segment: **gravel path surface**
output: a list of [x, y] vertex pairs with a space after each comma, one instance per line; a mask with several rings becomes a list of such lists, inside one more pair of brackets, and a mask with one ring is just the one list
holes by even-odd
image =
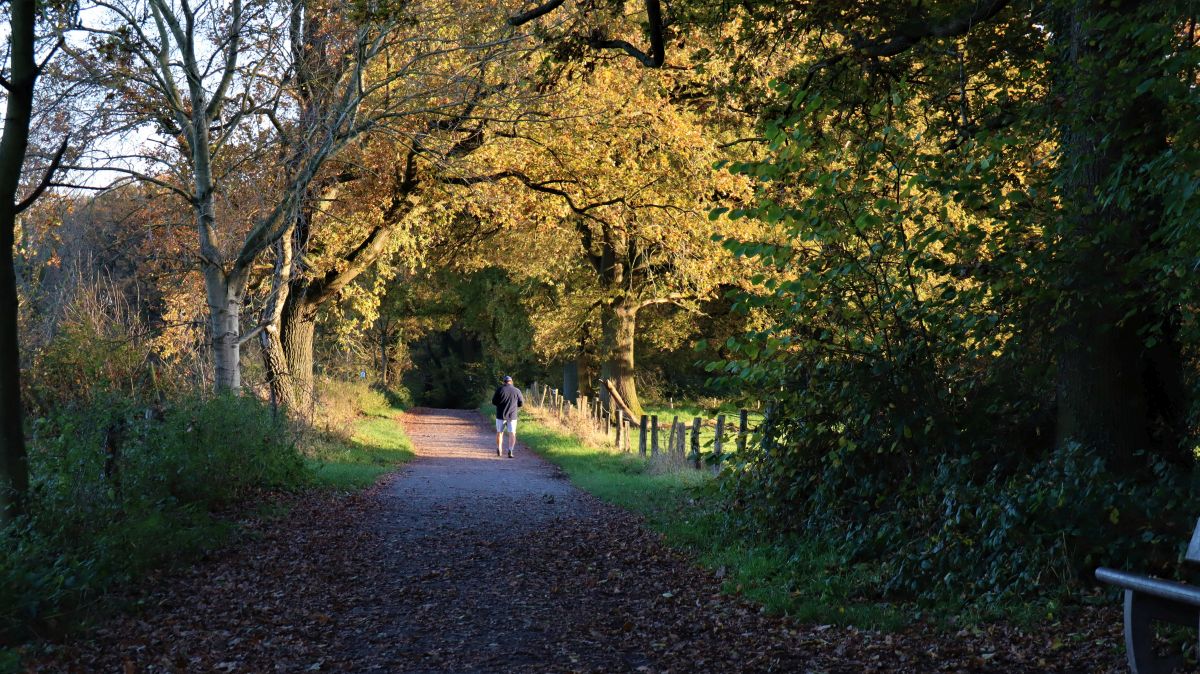
[[557, 469], [519, 446], [515, 460], [496, 457], [493, 429], [473, 411], [418, 409], [403, 418], [417, 455], [398, 475], [367, 492], [347, 497], [313, 496], [294, 499], [287, 518], [244, 522], [248, 535], [186, 571], [163, 574], [129, 597], [132, 610], [31, 661], [30, 671], [120, 672], [488, 672], [1122, 672], [1117, 611], [1097, 611], [1095, 624], [1027, 632], [998, 624], [949, 636], [920, 624], [894, 635], [823, 625], [800, 625], [762, 615], [754, 606], [720, 593], [720, 581], [665, 546], [633, 516], [574, 489]]

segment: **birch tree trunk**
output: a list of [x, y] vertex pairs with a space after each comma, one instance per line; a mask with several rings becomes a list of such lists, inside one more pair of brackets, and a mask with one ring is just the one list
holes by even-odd
[[217, 391], [237, 391], [241, 388], [240, 367], [240, 317], [243, 299], [242, 290], [236, 287], [237, 283], [231, 283], [220, 270], [209, 267], [205, 269], [206, 291], [208, 300], [210, 332], [212, 341], [212, 353], [214, 364], [214, 386]]

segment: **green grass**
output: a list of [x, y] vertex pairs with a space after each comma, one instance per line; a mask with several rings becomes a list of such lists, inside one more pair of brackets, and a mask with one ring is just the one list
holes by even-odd
[[852, 624], [867, 628], [895, 629], [911, 620], [911, 609], [874, 600], [872, 596], [879, 579], [876, 570], [867, 565], [849, 566], [830, 547], [801, 540], [770, 540], [753, 531], [735, 526], [727, 499], [709, 472], [669, 466], [631, 454], [584, 446], [578, 439], [531, 418], [524, 419], [520, 439], [533, 450], [564, 469], [574, 484], [606, 501], [643, 515], [651, 528], [662, 533], [669, 545], [688, 551], [701, 564], [724, 578], [724, 591], [739, 594], [765, 607], [769, 612], [789, 615], [806, 622]]
[[332, 489], [349, 491], [370, 486], [382, 475], [390, 472], [413, 457], [411, 443], [397, 419], [401, 409], [383, 403], [365, 408], [362, 417], [354, 423], [354, 432], [349, 440], [327, 440], [318, 444], [308, 462], [318, 485]]

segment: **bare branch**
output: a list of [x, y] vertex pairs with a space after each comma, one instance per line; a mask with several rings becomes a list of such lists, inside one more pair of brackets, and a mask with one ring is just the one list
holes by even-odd
[[[139, 181], [150, 183], [168, 190], [176, 194], [191, 203], [195, 200], [194, 195], [168, 182], [135, 170], [121, 167], [103, 166], [99, 167], [78, 165], [63, 165], [59, 167], [64, 170], [74, 170], [96, 172], [111, 172], [123, 174]], [[119, 181], [101, 189], [111, 189], [119, 185]]]
[[224, 72], [222, 78], [209, 103], [205, 112], [207, 119], [214, 120], [219, 116], [227, 90], [234, 77], [236, 69], [240, 47], [242, 12], [242, 0], [233, 0], [232, 13], [232, 22]]
[[19, 214], [31, 206], [51, 184], [53, 176], [57, 172], [64, 154], [68, 146], [70, 136], [68, 134], [62, 141], [51, 161], [42, 179], [37, 186], [26, 198], [16, 205], [15, 211]]

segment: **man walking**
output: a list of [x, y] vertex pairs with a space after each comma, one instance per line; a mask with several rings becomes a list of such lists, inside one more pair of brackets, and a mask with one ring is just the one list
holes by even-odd
[[502, 385], [496, 389], [492, 399], [492, 403], [496, 409], [497, 455], [503, 457], [504, 439], [506, 433], [510, 438], [507, 458], [513, 458], [518, 412], [518, 408], [523, 406], [523, 397], [519, 389], [512, 384], [512, 377], [505, 375], [502, 380]]

